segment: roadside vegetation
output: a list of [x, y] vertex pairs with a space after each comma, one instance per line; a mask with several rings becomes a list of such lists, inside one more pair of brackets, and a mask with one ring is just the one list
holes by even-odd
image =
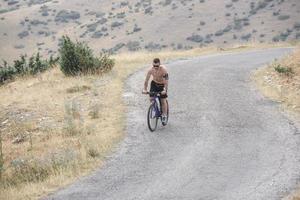
[[0, 67], [0, 85], [12, 80], [17, 76], [35, 75], [39, 73], [41, 73], [55, 66], [58, 61], [58, 58], [53, 58], [51, 55], [49, 60], [43, 60], [38, 52], [36, 55], [32, 55], [31, 57], [27, 57], [26, 55], [21, 55], [19, 59], [15, 60], [13, 66], [9, 65], [6, 61], [3, 61], [3, 63]]
[[78, 42], [74, 43], [68, 36], [63, 36], [62, 41], [62, 46], [59, 50], [60, 56], [60, 67], [62, 72], [67, 76], [81, 75], [92, 74], [100, 74], [104, 72], [110, 71], [114, 65], [114, 60], [110, 59], [108, 55], [102, 54], [98, 57], [95, 57], [92, 49], [88, 47], [86, 43]]
[[[63, 182], [60, 175], [75, 178], [77, 174], [82, 174], [88, 169], [99, 163], [99, 158], [103, 157], [103, 153], [111, 149], [112, 142], [119, 136], [120, 129], [110, 136], [106, 127], [111, 128], [112, 124], [105, 123], [105, 116], [100, 116], [99, 110], [105, 105], [101, 102], [102, 98], [97, 96], [104, 92], [102, 87], [99, 91], [97, 87], [103, 84], [99, 77], [111, 71], [115, 63], [108, 55], [94, 56], [93, 52], [86, 44], [78, 42], [72, 42], [68, 36], [63, 36], [58, 58], [54, 58], [51, 56], [49, 60], [42, 59], [39, 53], [30, 57], [23, 55], [11, 65], [6, 62], [0, 67], [1, 93], [0, 124], [0, 199], [20, 199], [37, 197], [44, 190], [42, 186], [35, 189], [31, 188], [32, 184], [37, 185], [42, 182], [46, 184], [50, 181], [59, 185]], [[97, 135], [97, 130], [107, 131], [107, 135], [103, 134]], [[86, 98], [80, 97], [83, 93], [87, 94]], [[52, 187], [48, 186], [46, 190]]]
[[[238, 52], [244, 50], [273, 47], [275, 45], [251, 44], [224, 49], [210, 47], [179, 51], [145, 52], [125, 53], [107, 57], [101, 62], [103, 56], [96, 57], [86, 45], [74, 42], [65, 37], [60, 50], [59, 66], [55, 65], [42, 73], [26, 76], [16, 76], [14, 80], [0, 86], [1, 97], [0, 102], [0, 129], [2, 145], [0, 157], [1, 182], [0, 189], [0, 199], [36, 199], [74, 181], [79, 177], [87, 174], [97, 167], [101, 166], [105, 158], [124, 137], [125, 117], [126, 109], [123, 103], [122, 94], [124, 82], [129, 75], [147, 64], [151, 64], [153, 57], [159, 57], [164, 62], [176, 59], [226, 52]], [[72, 59], [71, 55], [84, 59], [78, 62], [84, 64], [77, 65], [69, 64]], [[94, 61], [91, 65], [95, 67], [90, 70], [90, 60], [84, 60], [92, 57]], [[83, 70], [82, 66], [87, 66], [88, 70]], [[67, 61], [63, 62], [64, 56]], [[109, 63], [105, 65], [98, 63]]]
[[276, 72], [280, 73], [278, 74], [283, 74], [287, 76], [292, 76], [294, 73], [293, 69], [290, 67], [282, 66], [279, 64], [277, 64], [274, 68]]
[[281, 102], [290, 110], [294, 111], [300, 115], [300, 53], [300, 49], [298, 48], [291, 54], [280, 60], [275, 61], [264, 68], [260, 69], [255, 72], [254, 77], [258, 86], [265, 95], [277, 101]]

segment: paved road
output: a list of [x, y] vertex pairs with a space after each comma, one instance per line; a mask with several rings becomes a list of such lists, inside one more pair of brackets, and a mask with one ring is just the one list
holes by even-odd
[[131, 76], [128, 81], [128, 88], [123, 97], [128, 104], [128, 120], [127, 137], [115, 154], [111, 156], [105, 166], [89, 176], [84, 178], [65, 189], [60, 190], [48, 199], [56, 199], [143, 200], [268, 200], [279, 199], [294, 188], [300, 176], [300, 128], [279, 111], [277, 104], [263, 97], [255, 88], [250, 80], [250, 72], [256, 68], [288, 53], [291, 49], [272, 49], [274, 50], [254, 51], [240, 53], [208, 56], [172, 62], [167, 65], [170, 73], [170, 100], [171, 116], [169, 125], [165, 128], [160, 128], [156, 133], [151, 133], [147, 130], [146, 119], [146, 111], [148, 104], [146, 97], [140, 94], [145, 72], [141, 71]]

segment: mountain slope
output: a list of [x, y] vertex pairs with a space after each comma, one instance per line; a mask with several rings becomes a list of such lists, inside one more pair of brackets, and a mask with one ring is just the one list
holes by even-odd
[[92, 0], [86, 1], [74, 0], [70, 1], [62, 0], [0, 0], [0, 54], [2, 59], [11, 59], [22, 53], [31, 53], [40, 50], [44, 55], [56, 53], [61, 35], [67, 34], [81, 41], [86, 41], [97, 51], [109, 50], [113, 52], [122, 51], [134, 51], [142, 49], [154, 50], [191, 48], [206, 45], [223, 45], [248, 41], [265, 42], [290, 41], [300, 38], [300, 2], [296, 0], [263, 0], [259, 1], [249, 0], [228, 0], [224, 1], [212, 0], [133, 0], [129, 1], [123, 0], [110, 1], [106, 0]]

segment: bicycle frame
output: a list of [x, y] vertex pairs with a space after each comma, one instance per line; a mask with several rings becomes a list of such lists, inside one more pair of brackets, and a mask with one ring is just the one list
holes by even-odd
[[[157, 126], [158, 119], [162, 120], [162, 105], [160, 95], [161, 95], [160, 91], [159, 93], [155, 92], [143, 92], [143, 94], [150, 94], [151, 98], [151, 103], [149, 108], [148, 111], [147, 117], [148, 127], [150, 130], [152, 132], [156, 130]], [[167, 111], [167, 120], [168, 122], [169, 112], [169, 111]], [[163, 126], [167, 125], [167, 122], [162, 122]], [[167, 104], [167, 110], [169, 109], [168, 105], [168, 101]], [[155, 120], [154, 123], [155, 123], [154, 125], [152, 124], [153, 120]]]
[[157, 95], [155, 95], [152, 100], [152, 104], [154, 104], [155, 110], [155, 117], [159, 118], [160, 116], [161, 118], [161, 108], [160, 110], [161, 106], [160, 97]]

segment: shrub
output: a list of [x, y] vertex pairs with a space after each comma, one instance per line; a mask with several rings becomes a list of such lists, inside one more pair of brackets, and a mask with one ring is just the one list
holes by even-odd
[[194, 35], [193, 33], [193, 35], [186, 38], [188, 40], [193, 42], [200, 43], [202, 42], [204, 38], [200, 35]]
[[14, 69], [16, 70], [16, 74], [23, 75], [29, 74], [30, 75], [34, 75], [42, 72], [50, 68], [51, 67], [53, 67], [57, 61], [58, 58], [54, 59], [53, 58], [51, 55], [50, 60], [51, 61], [43, 60], [42, 60], [40, 55], [38, 52], [37, 54], [32, 56], [27, 60], [27, 57], [23, 55], [20, 56], [20, 60], [15, 60], [14, 63]]
[[286, 20], [290, 18], [290, 16], [288, 15], [280, 15], [279, 17], [278, 15], [278, 20]]
[[16, 72], [15, 69], [9, 66], [5, 60], [2, 67], [1, 65], [0, 68], [0, 85], [5, 83], [7, 81], [12, 79]]
[[224, 33], [224, 31], [222, 30], [218, 30], [215, 34], [215, 36], [222, 36]]
[[244, 40], [248, 41], [251, 37], [251, 33], [247, 33], [249, 34], [243, 34], [241, 37], [242, 40]]
[[88, 154], [91, 158], [95, 158], [100, 156], [100, 155], [97, 149], [95, 148], [89, 148], [88, 150]]
[[29, 36], [29, 32], [27, 31], [22, 31], [24, 32], [20, 32], [18, 35], [19, 38], [22, 39], [25, 37]]
[[295, 73], [293, 72], [292, 68], [288, 67], [281, 66], [279, 63], [278, 65], [274, 67], [275, 71], [281, 74], [288, 75], [286, 76], [290, 76]]
[[300, 29], [300, 23], [299, 22], [294, 24], [294, 28], [298, 30]]
[[114, 65], [114, 60], [110, 59], [108, 55], [101, 53], [99, 57], [95, 57], [92, 50], [84, 43], [78, 42], [74, 43], [68, 36], [63, 36], [62, 40], [62, 44], [59, 50], [60, 56], [60, 63], [61, 69], [64, 74], [68, 76], [74, 76], [84, 74], [96, 74], [108, 71], [112, 69]]
[[140, 46], [140, 42], [138, 41], [130, 41], [126, 44], [126, 48], [127, 47], [129, 51], [138, 51], [141, 47]]
[[55, 66], [59, 59], [59, 57], [55, 58], [51, 55], [49, 60], [43, 60], [38, 52], [37, 54], [32, 56], [28, 58], [27, 57], [26, 55], [21, 55], [19, 59], [18, 60], [14, 60], [14, 62], [13, 66], [8, 65], [8, 64], [5, 60], [2, 67], [0, 64], [0, 85], [5, 83], [6, 81], [11, 80], [12, 80], [14, 76], [19, 75], [34, 75], [38, 73], [40, 73], [46, 70]]
[[57, 22], [61, 22], [66, 23], [70, 20], [76, 20], [80, 18], [80, 13], [76, 11], [68, 10], [62, 10], [58, 12], [55, 18], [56, 23]]

